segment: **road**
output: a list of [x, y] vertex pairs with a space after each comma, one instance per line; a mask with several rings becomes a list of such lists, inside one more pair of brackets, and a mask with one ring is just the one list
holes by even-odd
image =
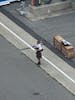
[[8, 42], [6, 39], [1, 36], [0, 37], [0, 100], [75, 100], [75, 96], [73, 95], [68, 91], [61, 85], [55, 80], [53, 79], [45, 73], [42, 69], [37, 67], [29, 58], [21, 53], [21, 51]]
[[[27, 56], [22, 54], [20, 50], [19, 50], [2, 37], [0, 37], [0, 48], [1, 46], [0, 53], [0, 65], [1, 63], [0, 72], [0, 78], [1, 82], [0, 87], [0, 100], [75, 100], [75, 96], [73, 95], [68, 91], [61, 85], [55, 80], [51, 77], [46, 74], [42, 69], [37, 67], [32, 60], [30, 60]], [[47, 20], [36, 22], [33, 22], [30, 24], [33, 30], [34, 29], [34, 27], [38, 34], [44, 30], [40, 29], [41, 31], [36, 30], [36, 29], [39, 25], [43, 27], [39, 27], [41, 28], [46, 28], [42, 26], [44, 25], [43, 22], [45, 21], [46, 25], [47, 25], [50, 20], [50, 23], [54, 22], [53, 21], [51, 22], [52, 19], [47, 19]], [[30, 21], [29, 21], [24, 18], [21, 16], [18, 17], [21, 18], [23, 18], [22, 20], [23, 21], [23, 19], [25, 20], [24, 22], [27, 24], [30, 23]], [[1, 33], [2, 33], [7, 32], [9, 35], [9, 33], [1, 27]], [[8, 27], [14, 26], [9, 23], [10, 26]], [[60, 18], [59, 24], [61, 22], [62, 22]], [[42, 35], [43, 34], [39, 34], [41, 35], [44, 37], [46, 37]], [[66, 18], [63, 15], [61, 18], [63, 17]], [[56, 23], [54, 19], [53, 18], [55, 24]], [[15, 12], [11, 11], [12, 12], [15, 14]], [[14, 31], [16, 30], [17, 31], [15, 27], [15, 30], [13, 30]], [[68, 22], [70, 20], [66, 21]], [[69, 25], [67, 23], [65, 24]], [[54, 23], [53, 27], [55, 25]], [[8, 21], [3, 21], [6, 22]], [[39, 23], [42, 22], [41, 24]], [[71, 14], [70, 16], [72, 16]], [[28, 23], [26, 23], [27, 21]], [[35, 26], [36, 24], [37, 26]], [[70, 21], [71, 23], [71, 20]], [[3, 29], [3, 32], [2, 31]], [[52, 34], [53, 36], [53, 33]], [[72, 35], [73, 37], [73, 34]]]

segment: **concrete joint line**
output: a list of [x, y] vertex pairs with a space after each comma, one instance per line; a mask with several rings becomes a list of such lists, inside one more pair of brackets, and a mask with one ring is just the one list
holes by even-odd
[[[15, 33], [5, 25], [1, 22], [0, 21], [0, 25], [10, 32], [12, 34], [23, 43], [28, 46], [31, 50], [35, 51], [35, 49], [25, 41], [17, 35], [15, 34], [17, 33]], [[43, 59], [51, 65], [58, 71], [68, 79], [71, 81], [75, 84], [75, 80], [74, 80], [64, 72], [60, 69], [54, 64], [45, 57], [43, 55]]]

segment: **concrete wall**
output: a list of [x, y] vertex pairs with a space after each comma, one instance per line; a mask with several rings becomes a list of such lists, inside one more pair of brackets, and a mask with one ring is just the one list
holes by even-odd
[[64, 9], [70, 8], [72, 6], [71, 1], [66, 1], [64, 2], [60, 2], [52, 4], [47, 5], [49, 4], [46, 5], [38, 6], [39, 7], [31, 6], [30, 4], [29, 8], [30, 14], [31, 12], [34, 16], [38, 17], [41, 16], [45, 16], [53, 12]]

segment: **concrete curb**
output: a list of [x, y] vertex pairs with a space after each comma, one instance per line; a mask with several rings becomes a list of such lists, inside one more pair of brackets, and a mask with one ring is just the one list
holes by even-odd
[[54, 12], [59, 11], [65, 9], [71, 8], [72, 7], [71, 3], [72, 5], [71, 1], [66, 1], [64, 2], [60, 2], [52, 4], [42, 5], [37, 7], [33, 6], [30, 5], [29, 7], [29, 11], [33, 16], [37, 17], [50, 15]]

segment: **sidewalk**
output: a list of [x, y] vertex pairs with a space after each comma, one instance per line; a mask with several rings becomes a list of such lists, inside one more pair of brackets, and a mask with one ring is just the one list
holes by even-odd
[[[75, 95], [75, 69], [73, 68], [63, 60], [55, 54], [49, 49], [45, 46], [43, 46], [44, 50], [43, 55], [42, 64], [40, 66], [43, 70], [55, 79], [60, 83], [66, 88], [73, 94]], [[36, 43], [36, 39], [34, 38], [27, 32], [18, 26], [4, 15], [1, 12], [0, 15], [0, 25], [1, 35], [4, 37], [10, 42], [14, 45], [21, 50], [21, 52], [31, 59], [35, 64], [37, 61], [35, 54], [35, 52], [33, 48], [31, 46], [35, 44]], [[24, 49], [26, 48], [30, 47], [29, 48], [31, 49]], [[8, 22], [10, 23], [7, 23]]]

